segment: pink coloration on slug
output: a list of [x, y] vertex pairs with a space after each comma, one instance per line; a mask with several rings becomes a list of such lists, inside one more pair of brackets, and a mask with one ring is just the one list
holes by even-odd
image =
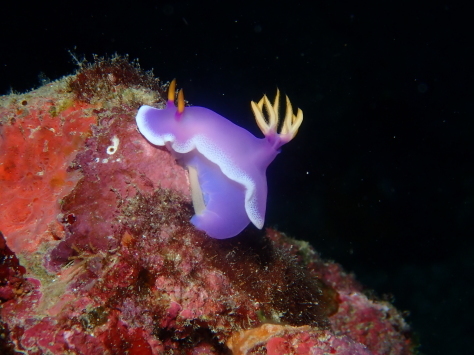
[[[276, 133], [278, 122], [278, 95], [273, 107], [265, 96], [258, 105], [252, 102], [256, 120], [266, 137], [260, 139], [211, 110], [201, 107], [184, 107], [184, 101], [178, 103], [178, 108], [174, 104], [174, 81], [171, 87], [171, 93], [166, 108], [158, 109], [148, 106], [142, 106], [137, 113], [136, 119], [139, 130], [150, 143], [168, 148], [179, 162], [186, 166], [190, 171], [191, 185], [194, 193], [202, 202], [202, 208], [197, 207], [194, 196], [195, 213], [191, 220], [195, 227], [204, 231], [213, 238], [222, 239], [237, 236], [251, 221], [259, 230], [263, 227], [265, 215], [267, 192], [266, 169], [279, 152], [279, 148], [293, 138], [302, 120], [302, 111], [298, 111], [298, 122], [293, 114], [287, 98], [287, 112], [281, 134]], [[264, 103], [270, 116], [268, 123], [263, 117], [262, 108]], [[197, 181], [193, 184], [193, 171], [197, 171]]]

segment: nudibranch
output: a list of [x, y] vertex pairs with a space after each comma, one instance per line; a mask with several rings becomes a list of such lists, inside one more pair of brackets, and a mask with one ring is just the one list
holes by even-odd
[[[251, 221], [259, 230], [263, 227], [265, 215], [267, 192], [266, 169], [279, 152], [279, 148], [294, 138], [303, 120], [303, 113], [299, 108], [295, 116], [289, 98], [286, 96], [286, 112], [280, 132], [277, 133], [279, 118], [279, 93], [278, 89], [273, 105], [265, 95], [258, 103], [250, 102], [257, 123], [266, 138], [258, 138], [243, 128], [236, 125], [220, 115], [204, 107], [185, 107], [183, 91], [178, 92], [177, 106], [175, 106], [175, 79], [170, 83], [167, 106], [163, 109], [158, 109], [148, 106], [141, 106], [136, 116], [136, 121], [140, 132], [151, 144], [166, 147], [180, 163], [188, 169], [195, 214], [190, 221], [198, 229], [203, 231], [213, 238], [223, 239], [237, 236]], [[263, 112], [264, 107], [268, 117]]]

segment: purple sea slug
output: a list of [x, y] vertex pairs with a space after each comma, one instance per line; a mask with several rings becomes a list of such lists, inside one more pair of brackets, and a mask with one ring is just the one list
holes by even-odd
[[[223, 239], [236, 236], [251, 222], [259, 229], [263, 228], [266, 206], [267, 190], [266, 169], [279, 152], [279, 148], [294, 138], [303, 120], [303, 112], [299, 109], [295, 116], [290, 101], [286, 96], [286, 111], [280, 132], [277, 133], [279, 118], [279, 93], [278, 89], [273, 105], [265, 95], [258, 103], [250, 102], [256, 121], [266, 138], [260, 139], [211, 110], [201, 107], [184, 107], [184, 97], [182, 89], [178, 94], [178, 107], [174, 105], [175, 91], [175, 79], [170, 84], [166, 109], [158, 109], [148, 106], [141, 106], [136, 117], [138, 127], [143, 136], [153, 145], [166, 146], [176, 159], [188, 169], [195, 214], [190, 221], [198, 229], [204, 231], [213, 238]], [[263, 112], [263, 106], [267, 114], [267, 119]]]

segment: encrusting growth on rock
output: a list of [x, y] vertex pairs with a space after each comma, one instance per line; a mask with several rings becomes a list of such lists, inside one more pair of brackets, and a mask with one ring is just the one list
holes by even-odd
[[152, 146], [137, 131], [135, 117], [138, 107], [143, 104], [164, 107], [166, 86], [123, 56], [109, 59], [96, 58], [94, 63], [82, 65], [77, 73], [28, 93], [0, 97], [0, 228], [3, 233], [0, 237], [0, 352], [7, 354], [221, 354], [373, 354], [410, 355], [414, 348], [407, 325], [398, 311], [388, 302], [367, 298], [360, 285], [337, 264], [325, 261], [306, 243], [296, 241], [273, 229], [261, 230], [249, 226], [237, 237], [224, 240], [211, 239], [188, 222], [193, 213], [187, 173], [166, 150]]
[[[164, 93], [162, 85], [158, 79], [154, 77], [152, 71], [144, 72], [140, 67], [137, 61], [129, 61], [128, 56], [121, 56], [115, 55], [110, 58], [102, 58], [94, 55], [94, 61], [91, 63], [84, 61], [80, 64], [80, 70], [73, 76], [66, 77], [66, 90], [72, 93], [76, 100], [88, 103], [96, 103], [100, 102], [104, 103], [108, 100], [118, 98], [128, 102], [134, 106], [142, 102], [143, 98], [143, 94], [154, 94], [163, 97]], [[134, 101], [133, 95], [137, 96]]]

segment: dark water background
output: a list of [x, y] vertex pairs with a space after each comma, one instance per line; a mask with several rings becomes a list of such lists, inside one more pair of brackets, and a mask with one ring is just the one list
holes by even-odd
[[82, 2], [58, 5], [21, 2], [2, 5], [2, 35], [0, 39], [0, 95], [13, 91], [22, 92], [75, 71], [76, 66], [69, 52], [92, 59], [92, 54], [128, 54], [165, 81], [176, 77], [190, 103], [210, 108], [259, 136], [249, 104], [266, 93], [273, 97], [277, 86], [291, 98], [293, 105], [304, 109], [305, 121], [296, 139], [286, 146], [268, 171], [269, 197], [266, 223], [300, 239], [309, 240], [324, 257], [334, 259], [356, 274], [360, 281], [380, 295], [392, 295], [398, 309], [410, 311], [409, 321], [420, 338], [423, 354], [472, 354], [474, 278], [474, 208], [473, 140], [474, 128], [474, 29], [471, 10], [461, 2], [420, 1], [371, 1], [361, 2], [321, 1], [305, 2], [275, 1], [170, 1], [136, 5], [131, 2], [94, 5]]

